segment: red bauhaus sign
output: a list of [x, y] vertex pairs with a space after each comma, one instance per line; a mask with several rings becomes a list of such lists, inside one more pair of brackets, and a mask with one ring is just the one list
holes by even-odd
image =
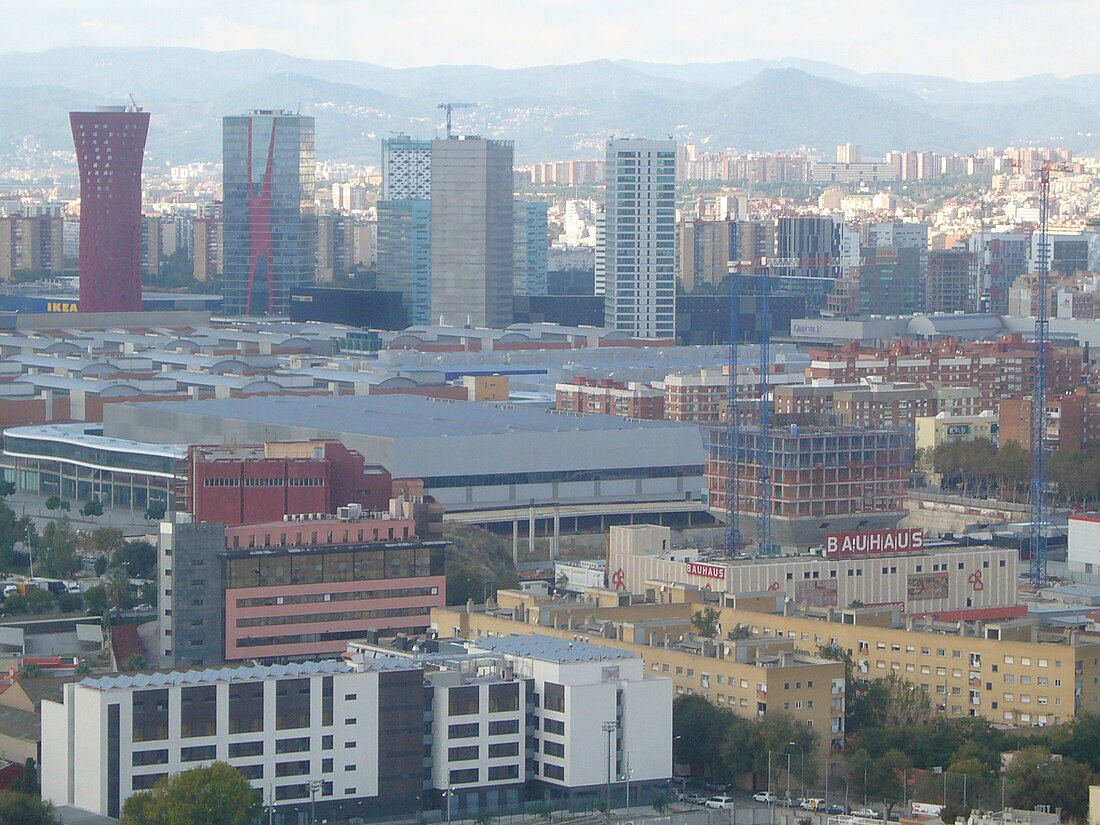
[[864, 555], [922, 550], [924, 546], [924, 536], [921, 528], [835, 533], [826, 534], [825, 550], [827, 556], [840, 555]]
[[710, 564], [695, 562], [687, 562], [687, 571], [689, 575], [696, 575], [716, 579], [725, 579], [726, 575], [726, 568], [722, 565]]

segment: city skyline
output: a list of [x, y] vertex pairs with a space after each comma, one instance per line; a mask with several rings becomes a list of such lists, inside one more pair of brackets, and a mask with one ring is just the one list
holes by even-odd
[[[358, 60], [392, 67], [473, 64], [512, 68], [603, 59], [649, 61], [659, 63], [707, 63], [731, 60], [796, 58], [834, 63], [856, 72], [904, 72], [975, 81], [1010, 79], [1052, 73], [1063, 77], [1100, 71], [1100, 57], [1091, 48], [1091, 34], [1100, 23], [1100, 7], [1076, 0], [1043, 3], [979, 1], [961, 5], [940, 1], [892, 10], [888, 21], [871, 0], [854, 0], [822, 13], [820, 4], [791, 0], [781, 7], [700, 1], [682, 15], [640, 15], [637, 3], [629, 6], [631, 25], [622, 26], [625, 4], [620, 0], [595, 6], [570, 0], [516, 4], [481, 1], [482, 15], [434, 0], [406, 3], [357, 4], [348, 0], [317, 0], [307, 3], [276, 2], [266, 5], [262, 19], [254, 14], [255, 3], [227, 5], [201, 0], [178, 11], [121, 0], [108, 0], [91, 11], [72, 1], [9, 8], [9, 30], [16, 34], [13, 42], [32, 42], [41, 49], [78, 46], [178, 46], [219, 50], [272, 49], [307, 58]], [[1037, 50], [1034, 45], [1057, 33], [1060, 49]], [[706, 20], [705, 30], [723, 35], [712, 42], [699, 40], [699, 22]], [[985, 41], [999, 43], [997, 50], [973, 48], [979, 33]], [[574, 37], [579, 16], [592, 36]], [[514, 32], [540, 33], [534, 37], [514, 37]]]

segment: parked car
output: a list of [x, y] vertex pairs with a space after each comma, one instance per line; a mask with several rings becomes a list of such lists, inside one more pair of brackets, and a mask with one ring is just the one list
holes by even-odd
[[835, 803], [827, 806], [827, 813], [832, 814], [847, 814], [848, 810], [846, 805], [837, 803]]
[[792, 808], [796, 807], [800, 804], [800, 800], [794, 799], [790, 797], [783, 797], [779, 802], [780, 805], [787, 808]]
[[753, 801], [769, 804], [775, 804], [778, 800], [776, 795], [769, 792], [759, 792], [752, 795]]
[[821, 798], [805, 798], [800, 801], [800, 806], [803, 810], [814, 811], [824, 810], [825, 804], [825, 800]]
[[868, 818], [879, 818], [879, 815], [874, 809], [866, 808], [861, 808], [855, 809], [850, 812], [852, 816]]
[[705, 801], [705, 807], [712, 809], [732, 809], [734, 806], [734, 799], [731, 797], [723, 795], [718, 795], [710, 798]]
[[678, 800], [686, 804], [703, 805], [707, 800], [706, 796], [693, 792], [679, 793]]

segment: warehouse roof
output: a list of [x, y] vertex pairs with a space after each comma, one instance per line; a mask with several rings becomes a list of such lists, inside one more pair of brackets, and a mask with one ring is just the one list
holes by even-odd
[[635, 655], [627, 651], [592, 644], [581, 641], [570, 641], [556, 637], [537, 634], [533, 635], [513, 635], [478, 639], [475, 648], [498, 653], [556, 662], [581, 662], [635, 659]]

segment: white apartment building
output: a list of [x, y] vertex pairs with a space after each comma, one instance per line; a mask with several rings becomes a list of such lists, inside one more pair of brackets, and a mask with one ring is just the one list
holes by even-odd
[[676, 146], [674, 140], [658, 141], [628, 138], [612, 138], [607, 145], [607, 179], [604, 232], [602, 245], [605, 274], [605, 325], [641, 338], [672, 338], [675, 334], [676, 250], [675, 208]]
[[70, 806], [117, 818], [128, 796], [149, 788], [160, 778], [219, 760], [238, 768], [275, 808], [276, 824], [293, 821], [315, 796], [317, 815], [332, 818], [409, 814], [415, 810], [422, 786], [424, 693], [421, 668], [402, 659], [380, 658], [352, 666], [338, 660], [265, 667], [226, 668], [101, 677], [65, 685], [63, 702], [42, 702], [42, 797], [54, 804]]

